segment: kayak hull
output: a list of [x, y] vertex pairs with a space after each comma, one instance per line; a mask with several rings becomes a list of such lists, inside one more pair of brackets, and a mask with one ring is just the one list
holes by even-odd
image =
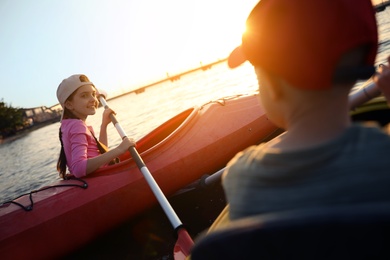
[[[132, 217], [136, 216], [158, 202], [128, 152], [121, 157], [120, 163], [97, 171], [84, 179], [88, 186], [87, 188], [73, 187], [57, 187], [45, 189], [30, 195], [34, 204], [32, 211], [26, 211], [13, 204], [7, 204], [0, 208], [0, 253], [2, 259], [29, 258], [55, 258], [73, 251]], [[251, 145], [268, 140], [279, 131], [268, 119], [260, 105], [257, 94], [224, 99], [187, 110], [168, 121], [138, 141], [136, 148], [161, 189], [167, 197], [195, 181], [205, 174], [210, 174], [220, 169], [238, 152]], [[51, 185], [83, 185], [79, 180], [57, 181]], [[26, 206], [31, 203], [29, 196], [23, 196], [15, 201]]]

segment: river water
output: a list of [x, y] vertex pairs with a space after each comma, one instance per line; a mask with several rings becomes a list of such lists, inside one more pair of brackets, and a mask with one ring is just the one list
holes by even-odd
[[[234, 70], [229, 70], [224, 62], [213, 66], [210, 70], [201, 70], [182, 76], [180, 80], [172, 82], [168, 81], [148, 88], [142, 93], [137, 95], [133, 93], [109, 101], [109, 106], [116, 111], [118, 120], [129, 136], [137, 140], [167, 120], [184, 110], [222, 97], [244, 93], [251, 93], [257, 90], [257, 80], [252, 66], [247, 63]], [[14, 141], [0, 145], [0, 202], [3, 202], [38, 188], [49, 184], [59, 179], [56, 169], [56, 163], [60, 148], [58, 137], [59, 122], [36, 130]], [[377, 64], [385, 62], [390, 49], [390, 7], [383, 12], [377, 14], [380, 32], [380, 40]], [[87, 123], [95, 128], [95, 132], [99, 132], [102, 108], [98, 108], [96, 115], [87, 118]], [[120, 143], [120, 139], [114, 127], [110, 126], [108, 130], [109, 147], [113, 147]], [[54, 93], [57, 86], [53, 86]], [[105, 89], [104, 86], [96, 87]]]
[[[210, 70], [201, 70], [182, 76], [180, 80], [173, 82], [169, 81], [147, 88], [141, 95], [133, 93], [108, 101], [109, 106], [117, 112], [117, 118], [128, 135], [137, 140], [167, 120], [188, 108], [199, 105], [223, 97], [243, 93], [250, 93], [257, 90], [257, 81], [250, 63], [233, 70], [228, 69], [225, 62], [213, 66]], [[58, 137], [59, 122], [36, 130], [12, 142], [0, 145], [0, 197], [2, 202], [50, 183], [59, 179], [56, 166], [60, 148], [60, 143]], [[98, 135], [103, 108], [99, 108], [96, 114], [87, 118], [87, 124], [92, 125]], [[110, 124], [108, 131], [109, 147], [114, 147], [120, 143], [120, 138], [114, 127]]]

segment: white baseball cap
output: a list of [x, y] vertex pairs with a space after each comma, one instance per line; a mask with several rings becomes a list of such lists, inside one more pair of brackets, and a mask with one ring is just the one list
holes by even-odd
[[[63, 80], [60, 84], [57, 89], [57, 98], [63, 109], [65, 108], [65, 103], [69, 96], [80, 87], [86, 85], [91, 85], [95, 87], [93, 83], [88, 79], [88, 77], [82, 74], [75, 74]], [[61, 120], [63, 116], [63, 111], [62, 113]]]

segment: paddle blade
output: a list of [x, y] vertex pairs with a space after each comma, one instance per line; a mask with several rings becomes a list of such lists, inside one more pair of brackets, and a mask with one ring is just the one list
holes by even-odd
[[174, 259], [177, 260], [185, 260], [188, 255], [189, 257], [190, 251], [194, 243], [187, 231], [183, 228], [182, 228], [178, 230], [177, 235], [178, 233], [178, 238], [175, 245], [174, 250]]

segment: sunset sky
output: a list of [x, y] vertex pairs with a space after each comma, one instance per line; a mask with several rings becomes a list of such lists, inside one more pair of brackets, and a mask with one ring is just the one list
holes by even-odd
[[239, 44], [246, 17], [258, 0], [198, 0], [194, 1], [180, 0], [58, 0], [0, 0], [0, 99], [15, 107], [51, 106], [57, 103], [56, 88], [63, 79], [73, 74], [85, 73], [97, 87], [105, 89], [111, 95], [130, 90], [166, 77], [166, 73], [175, 74], [215, 60], [225, 58], [233, 47]]
[[233, 48], [239, 44], [247, 16], [258, 0], [116, 0], [0, 0], [0, 99], [15, 107], [51, 106], [57, 104], [56, 91], [58, 84], [65, 78], [73, 74], [85, 73], [97, 87], [105, 89], [109, 95], [115, 95], [164, 78], [167, 72], [172, 75], [206, 63], [225, 58]]

